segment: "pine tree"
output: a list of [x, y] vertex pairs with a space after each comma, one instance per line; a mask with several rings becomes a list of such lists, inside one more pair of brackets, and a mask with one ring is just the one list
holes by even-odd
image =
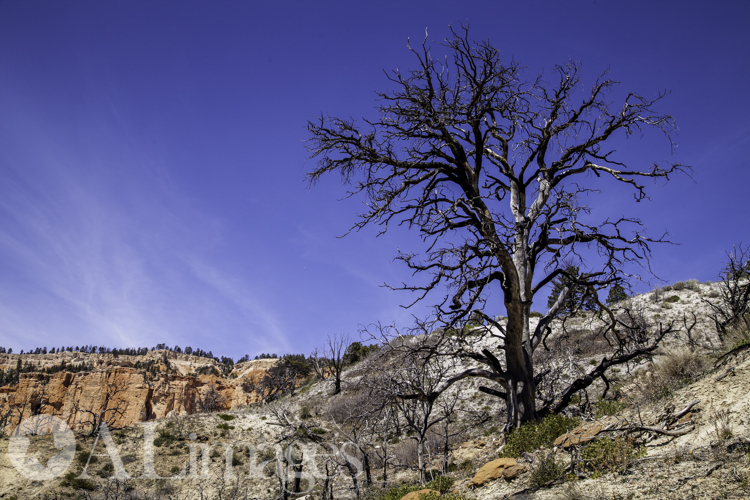
[[610, 288], [608, 296], [606, 302], [609, 305], [613, 305], [626, 299], [629, 297], [627, 293], [624, 288], [620, 285], [615, 285]]
[[[578, 309], [592, 311], [597, 309], [596, 303], [591, 296], [589, 296], [585, 288], [577, 286], [568, 294], [565, 301], [558, 312], [559, 316], [571, 314]], [[572, 280], [567, 275], [578, 276], [580, 273], [578, 266], [569, 265], [565, 270], [567, 274], [560, 275], [552, 281], [552, 289], [548, 298], [547, 307], [549, 309], [555, 304], [560, 294], [563, 290]]]

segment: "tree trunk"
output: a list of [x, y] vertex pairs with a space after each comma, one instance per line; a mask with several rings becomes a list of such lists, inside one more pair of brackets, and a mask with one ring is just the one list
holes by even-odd
[[424, 439], [420, 438], [417, 442], [418, 461], [419, 473], [419, 477], [420, 485], [425, 485], [425, 478], [426, 474], [425, 469], [426, 469], [425, 465], [424, 454]]
[[335, 380], [335, 386], [334, 395], [340, 394], [341, 390], [341, 371], [340, 369], [336, 369]]
[[301, 481], [303, 465], [303, 461], [302, 456], [299, 462], [294, 463], [293, 468], [294, 475], [294, 479], [293, 492], [298, 494], [301, 490]]
[[508, 311], [509, 315], [505, 347], [506, 367], [506, 378], [509, 388], [506, 398], [507, 414], [506, 431], [530, 421], [535, 421], [537, 417], [535, 400], [536, 392], [536, 385], [534, 379], [533, 364], [529, 355], [523, 344], [524, 333], [528, 328], [528, 312], [529, 306], [520, 306]]
[[358, 472], [348, 459], [345, 461], [345, 465], [353, 483], [353, 487], [355, 491], [357, 500], [361, 497], [360, 489], [357, 478], [357, 472]]
[[383, 475], [383, 489], [387, 489], [388, 487], [387, 463], [387, 460], [384, 460], [383, 463], [382, 471]]
[[365, 473], [365, 485], [369, 487], [372, 483], [370, 463], [368, 454], [361, 450], [363, 454], [363, 465]]

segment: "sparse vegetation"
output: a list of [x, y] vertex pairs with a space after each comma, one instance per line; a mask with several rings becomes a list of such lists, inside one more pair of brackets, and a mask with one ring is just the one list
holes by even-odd
[[532, 467], [529, 479], [529, 485], [532, 487], [539, 487], [544, 485], [549, 482], [559, 478], [563, 476], [565, 472], [565, 466], [559, 463], [556, 458], [555, 454], [550, 452], [542, 455], [537, 463]]
[[312, 412], [309, 406], [305, 405], [301, 407], [299, 417], [304, 420], [312, 417]]
[[673, 391], [685, 386], [702, 375], [708, 361], [705, 356], [693, 350], [681, 350], [671, 352], [655, 362], [649, 373], [641, 374], [634, 380], [639, 391], [649, 402], [669, 396]]
[[554, 414], [548, 416], [540, 422], [529, 422], [511, 431], [507, 437], [507, 441], [499, 457], [518, 458], [522, 452], [526, 452], [535, 450], [539, 448], [550, 446], [557, 437], [574, 428], [581, 422], [577, 419], [558, 414]]
[[[312, 394], [286, 393], [276, 403], [236, 408], [232, 404], [232, 412], [182, 418], [172, 417], [156, 429], [155, 456], [162, 461], [157, 467], [160, 474], [180, 474], [190, 444], [232, 441], [222, 438], [232, 431], [232, 439], [271, 443], [279, 438], [272, 427], [257, 422], [266, 420], [265, 407], [286, 408], [286, 414], [298, 431], [291, 437], [312, 442], [337, 442], [348, 432], [364, 451], [352, 448], [359, 459], [369, 452], [371, 474], [357, 476], [362, 500], [400, 499], [406, 492], [427, 488], [440, 492], [443, 500], [468, 498], [449, 491], [457, 482], [460, 488], [496, 450], [498, 438], [504, 434], [502, 424], [490, 418], [502, 406], [497, 403], [488, 404], [488, 395], [477, 391], [464, 394], [460, 399], [468, 406], [471, 424], [449, 420], [446, 433], [457, 437], [444, 440], [449, 459], [459, 443], [480, 440], [485, 443], [474, 459], [442, 460], [443, 442], [438, 439], [438, 431], [430, 431], [424, 442], [425, 485], [415, 485], [419, 462], [414, 430], [404, 425], [405, 415], [389, 413], [391, 427], [384, 431], [381, 422], [364, 408], [372, 402], [372, 396], [350, 381], [374, 373], [382, 377], [386, 370], [410, 368], [404, 363], [389, 364], [385, 349], [380, 348], [376, 359], [368, 349], [365, 359], [347, 365], [348, 374], [342, 377], [342, 393], [335, 398], [340, 401], [357, 400], [351, 418], [340, 422], [330, 421], [329, 409], [317, 400], [318, 395], [327, 392], [311, 375], [306, 383]], [[694, 399], [690, 392], [679, 390], [702, 377], [712, 363], [716, 362], [716, 380], [724, 380], [720, 386], [738, 384], [731, 360], [742, 360], [744, 355], [727, 358], [724, 354], [750, 343], [750, 333], [741, 321], [726, 327], [723, 344], [716, 343], [699, 318], [693, 338], [699, 341], [684, 351], [669, 344], [651, 360], [646, 356], [607, 370], [607, 393], [601, 383], [571, 395], [569, 412], [586, 420], [617, 415], [618, 419], [607, 419], [607, 424], [615, 421], [679, 431], [701, 426], [707, 430], [709, 444], [702, 449], [686, 444], [673, 449], [662, 448], [666, 465], [688, 467], [687, 461], [735, 464], [742, 459], [736, 475], [729, 467], [729, 482], [735, 490], [747, 487], [746, 453], [739, 430], [732, 425], [732, 414], [728, 409], [714, 410], [712, 406], [692, 410], [685, 420], [662, 420]], [[638, 441], [606, 433], [574, 450], [547, 450], [555, 438], [577, 426], [580, 421], [560, 414], [551, 414], [542, 421], [528, 423], [510, 432], [499, 456], [518, 458], [531, 464], [528, 473], [514, 480], [519, 489], [542, 486], [563, 476], [569, 459], [576, 465], [569, 477], [588, 475], [594, 478], [624, 471], [644, 454], [643, 444], [660, 439], [658, 434], [631, 433]], [[551, 350], [543, 365], [560, 370], [552, 375], [564, 379], [577, 370], [583, 372], [592, 370], [609, 356], [597, 342], [606, 343], [597, 327], [604, 319], [598, 315], [584, 319], [579, 313], [569, 321], [565, 335], [556, 337], [557, 330], [547, 341]], [[654, 313], [659, 305], [669, 306], [680, 302], [679, 296], [663, 294], [671, 287], [663, 287], [661, 302], [649, 304], [648, 297], [637, 296], [618, 301], [612, 309], [616, 315], [619, 335], [634, 331], [628, 338], [637, 343], [646, 334], [676, 318], [686, 329], [691, 327], [689, 316], [683, 321], [673, 313]], [[79, 442], [74, 473], [67, 473], [58, 484], [90, 498], [105, 497], [104, 489], [114, 480], [114, 466], [103, 456], [92, 455], [87, 471], [94, 479], [75, 479], [88, 459], [92, 439]], [[223, 467], [227, 457], [238, 467], [250, 461], [267, 462], [265, 469], [269, 480], [273, 479], [277, 456], [283, 462], [287, 443], [280, 447], [260, 449], [258, 455], [234, 449], [229, 456], [221, 446], [197, 450], [199, 461], [205, 451], [213, 462], [211, 469]], [[612, 494], [605, 488], [586, 490], [553, 486], [561, 498], [592, 499]], [[170, 486], [175, 494], [180, 488], [167, 481], [145, 487], [138, 483], [133, 498], [145, 498], [152, 494], [166, 496]], [[328, 464], [334, 464], [339, 498], [355, 498], [355, 494], [342, 493], [341, 482], [350, 480], [343, 464], [332, 459]], [[687, 280], [681, 289], [682, 303], [693, 306], [700, 298], [685, 294], [686, 290], [711, 290], [694, 280]], [[455, 338], [465, 338], [465, 332], [492, 323], [475, 314], [471, 323], [458, 327]], [[111, 432], [118, 446], [137, 438], [139, 432], [130, 428]], [[122, 459], [131, 474], [138, 475], [138, 458], [126, 454]], [[411, 346], [423, 341], [421, 337], [404, 335], [398, 340]], [[378, 486], [393, 480], [410, 482], [382, 490]], [[217, 380], [214, 389], [218, 392], [227, 391], [228, 384]], [[650, 460], [638, 465], [637, 474], [656, 463]], [[361, 415], [368, 419], [366, 426], [352, 423]], [[377, 470], [386, 460], [387, 474]], [[652, 485], [645, 496], [658, 494]], [[481, 499], [482, 490], [468, 494]], [[34, 487], [33, 483], [19, 496], [23, 496]], [[626, 498], [631, 492], [626, 492], [615, 498]], [[267, 490], [268, 497], [274, 496], [272, 487]], [[553, 390], [539, 397], [545, 400]], [[480, 334], [471, 340], [480, 342]], [[447, 475], [437, 474], [438, 467]], [[715, 408], [729, 408], [722, 403]], [[303, 361], [295, 357], [292, 364]], [[684, 334], [676, 339], [683, 343]]]
[[167, 429], [161, 429], [157, 431], [157, 436], [153, 442], [154, 446], [158, 447], [167, 446], [171, 445], [175, 440], [176, 442], [177, 437]]
[[95, 491], [97, 488], [96, 484], [90, 479], [78, 478], [76, 473], [71, 471], [66, 473], [63, 477], [63, 479], [59, 486], [68, 487], [78, 490], [91, 491]]
[[601, 399], [596, 405], [595, 414], [597, 418], [601, 418], [607, 416], [615, 415], [628, 406], [628, 403], [625, 401], [615, 400]]
[[645, 447], [636, 447], [630, 439], [619, 436], [613, 439], [601, 437], [586, 445], [583, 450], [582, 457], [583, 468], [592, 471], [596, 477], [608, 472], [621, 472], [629, 466], [632, 460], [645, 456], [646, 451]]
[[711, 414], [709, 418], [713, 422], [714, 432], [717, 438], [720, 442], [733, 437], [734, 435], [733, 429], [730, 420], [730, 412], [727, 410], [720, 410]]

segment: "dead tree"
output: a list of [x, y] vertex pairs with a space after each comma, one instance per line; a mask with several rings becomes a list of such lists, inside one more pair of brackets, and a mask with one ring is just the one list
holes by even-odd
[[732, 252], [727, 252], [727, 260], [719, 275], [718, 291], [719, 295], [718, 301], [703, 299], [704, 303], [708, 305], [711, 311], [709, 315], [715, 325], [719, 338], [723, 342], [727, 335], [729, 328], [743, 325], [750, 332], [750, 271], [750, 247], [739, 244], [733, 248]]
[[216, 412], [225, 409], [227, 401], [227, 397], [223, 395], [221, 391], [216, 388], [216, 384], [212, 381], [208, 383], [208, 387], [202, 396], [200, 395], [197, 396], [197, 403], [198, 411], [202, 413], [211, 412]]
[[456, 411], [457, 404], [462, 394], [460, 386], [456, 386], [452, 391], [447, 391], [442, 397], [437, 400], [438, 414], [442, 419], [436, 427], [436, 434], [439, 435], [441, 442], [442, 460], [441, 469], [444, 474], [448, 473], [450, 450], [451, 452], [451, 441], [461, 434], [454, 425], [458, 419], [458, 415]]
[[124, 413], [126, 406], [126, 401], [119, 396], [128, 389], [124, 381], [116, 380], [117, 372], [106, 374], [104, 397], [102, 401], [91, 408], [81, 408], [80, 403], [80, 398], [76, 400], [73, 409], [73, 414], [76, 415], [80, 413], [88, 414], [89, 419], [81, 423], [84, 425], [90, 425], [91, 428], [88, 435], [93, 437], [99, 434], [102, 426], [106, 424], [107, 428], [112, 429], [118, 429], [122, 427], [119, 423], [124, 420]]
[[[594, 193], [601, 176], [634, 193], [636, 202], [647, 198], [643, 179], [669, 179], [669, 175], [690, 169], [678, 163], [638, 165], [616, 152], [610, 140], [618, 136], [636, 136], [650, 129], [664, 134], [672, 148], [673, 118], [656, 110], [665, 93], [649, 98], [633, 93], [611, 96], [619, 84], [605, 74], [583, 89], [580, 64], [571, 61], [553, 68], [545, 77], [527, 78], [521, 65], [514, 61], [501, 62], [499, 52], [486, 41], [473, 42], [464, 28], [436, 49], [424, 41], [420, 47], [409, 47], [415, 58], [416, 68], [408, 73], [395, 70], [387, 75], [395, 90], [378, 94], [380, 116], [358, 125], [354, 120], [323, 116], [308, 123], [309, 151], [318, 164], [308, 175], [311, 185], [327, 174], [339, 174], [351, 189], [349, 195], [363, 194], [367, 208], [352, 229], [379, 224], [384, 231], [398, 223], [419, 232], [427, 247], [424, 254], [402, 252], [396, 257], [422, 279], [396, 288], [417, 292], [418, 301], [432, 296], [436, 315], [453, 329], [473, 313], [481, 313], [491, 289], [509, 316], [504, 326], [493, 325], [499, 347], [490, 351], [474, 350], [470, 356], [484, 367], [466, 375], [487, 378], [507, 402], [507, 427], [537, 418], [534, 351], [540, 344], [546, 327], [576, 287], [599, 289], [620, 283], [627, 263], [648, 261], [651, 243], [664, 240], [645, 236], [638, 218], [616, 217], [593, 222], [583, 198]], [[536, 295], [561, 274], [568, 285], [532, 332], [528, 318]], [[563, 261], [580, 267], [580, 275], [567, 275]], [[465, 342], [467, 354], [476, 343]]]
[[381, 369], [377, 378], [371, 382], [371, 388], [379, 400], [388, 402], [396, 412], [398, 417], [403, 423], [405, 429], [411, 432], [417, 446], [417, 451], [419, 478], [421, 484], [426, 483], [427, 451], [426, 446], [429, 432], [436, 426], [450, 417], [450, 412], [439, 412], [438, 400], [447, 395], [447, 391], [443, 389], [455, 367], [451, 359], [437, 355], [428, 348], [424, 350], [418, 346], [431, 344], [430, 338], [423, 338], [415, 344], [411, 344], [404, 350], [402, 345], [387, 347], [381, 350]]
[[[266, 405], [275, 419], [268, 424], [280, 427], [282, 431], [281, 436], [277, 439], [276, 444], [282, 443], [286, 445], [281, 457], [277, 457], [276, 472], [280, 487], [282, 500], [287, 500], [290, 494], [301, 493], [301, 481], [304, 462], [304, 455], [302, 450], [296, 451], [292, 448], [297, 441], [319, 443], [323, 440], [320, 435], [313, 432], [314, 426], [305, 421], [299, 421], [292, 416], [287, 407], [281, 404]], [[292, 472], [290, 479], [290, 467]]]
[[311, 356], [313, 367], [317, 375], [322, 381], [329, 377], [334, 377], [334, 395], [341, 393], [341, 375], [343, 371], [345, 354], [351, 342], [349, 336], [344, 334], [340, 335], [328, 335], [325, 345], [319, 351], [316, 347]]
[[329, 364], [329, 360], [325, 355], [323, 349], [315, 347], [309, 357], [310, 362], [316, 377], [320, 380], [325, 380], [330, 377], [330, 372], [328, 368]]
[[336, 426], [339, 436], [355, 446], [362, 457], [362, 463], [365, 475], [364, 484], [369, 487], [372, 483], [371, 458], [374, 448], [371, 438], [373, 434], [373, 429], [377, 424], [379, 409], [378, 401], [370, 396], [365, 390], [351, 395], [343, 395], [331, 401], [328, 406], [327, 414], [331, 421]]
[[[9, 400], [4, 415], [0, 416], [0, 430], [7, 425], [11, 425], [15, 422], [18, 425], [13, 433], [17, 435], [22, 432], [33, 434], [37, 434], [39, 430], [46, 428], [46, 421], [43, 419], [33, 419], [28, 423], [29, 418], [46, 414], [50, 406], [47, 391], [47, 384], [50, 377], [40, 374], [35, 374], [37, 381], [36, 387], [24, 398], [20, 398], [17, 392]], [[0, 412], [4, 409], [0, 407]]]

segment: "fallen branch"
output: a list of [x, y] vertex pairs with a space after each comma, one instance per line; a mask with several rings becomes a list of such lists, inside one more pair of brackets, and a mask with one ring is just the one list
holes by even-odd
[[721, 356], [717, 360], [714, 364], [714, 368], [717, 368], [721, 363], [725, 362], [727, 358], [731, 355], [736, 354], [747, 349], [750, 349], [750, 343], [744, 344], [733, 349]]
[[733, 376], [735, 375], [734, 368], [728, 368], [726, 372], [716, 378], [715, 381], [717, 382], [722, 380], [731, 374]]
[[690, 411], [692, 407], [700, 403], [700, 400], [696, 400], [692, 402], [682, 410], [672, 416], [673, 418], [678, 419], [685, 415], [686, 414]]
[[688, 476], [678, 479], [678, 484], [669, 491], [671, 492], [675, 491], [678, 489], [686, 482], [693, 479], [710, 476], [709, 475], [713, 472], [725, 464], [722, 462], [717, 462], [711, 466], [708, 470], [704, 472], [699, 474], [695, 474], [691, 476]]
[[607, 432], [629, 432], [646, 431], [675, 437], [684, 435], [694, 430], [695, 426], [693, 425], [687, 428], [676, 430], [671, 431], [656, 427], [648, 426], [632, 426], [620, 428], [610, 429], [600, 431], [600, 433]]

